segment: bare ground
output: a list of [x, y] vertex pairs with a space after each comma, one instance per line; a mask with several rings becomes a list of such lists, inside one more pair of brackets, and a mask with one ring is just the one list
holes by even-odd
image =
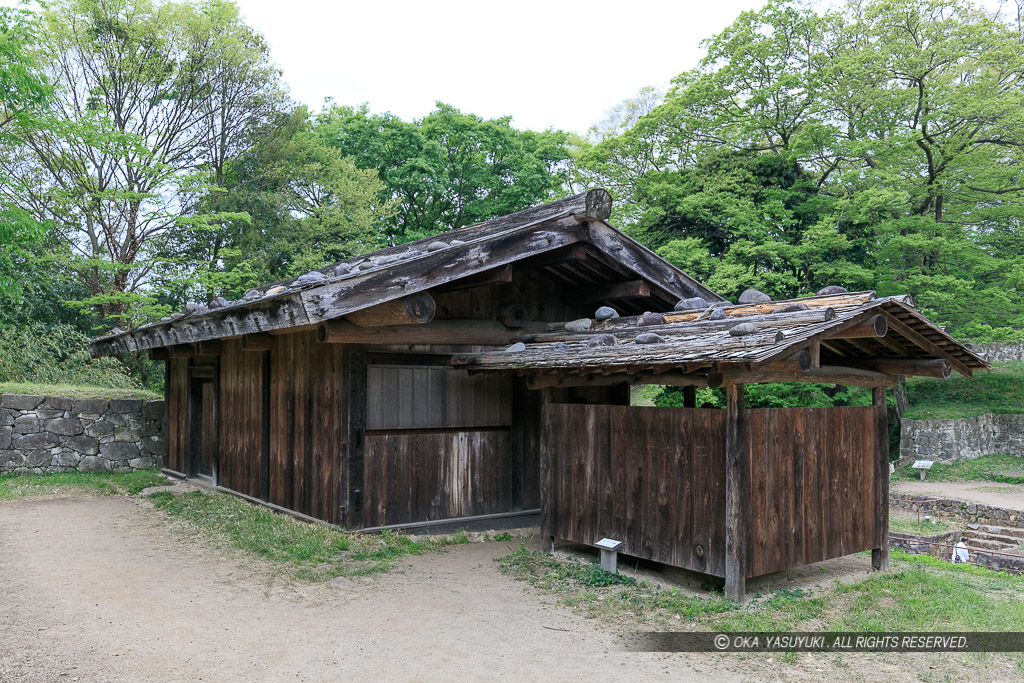
[[982, 481], [954, 482], [926, 481], [911, 481], [901, 480], [892, 484], [893, 490], [901, 494], [923, 495], [964, 500], [981, 503], [986, 505], [1024, 510], [1024, 485], [1004, 484]]
[[1008, 663], [989, 661], [987, 671], [964, 667], [964, 659], [942, 655], [801, 655], [796, 662], [782, 665], [771, 655], [697, 655], [624, 653], [616, 625], [589, 620], [499, 573], [491, 559], [509, 551], [503, 543], [469, 544], [445, 553], [414, 557], [404, 571], [339, 583], [310, 585], [297, 583], [262, 562], [191, 539], [134, 498], [77, 498], [21, 500], [0, 505], [0, 681], [75, 681], [214, 680], [218, 681], [447, 680], [650, 680], [775, 680], [782, 676], [797, 680], [889, 680], [910, 675], [926, 681], [952, 675], [959, 679], [1009, 680], [1015, 673]]

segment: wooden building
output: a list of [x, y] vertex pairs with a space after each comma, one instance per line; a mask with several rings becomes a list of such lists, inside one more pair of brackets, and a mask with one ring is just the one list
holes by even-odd
[[[167, 469], [291, 512], [355, 529], [477, 523], [526, 523], [539, 514], [544, 536], [591, 544], [605, 535], [624, 541], [626, 553], [726, 578], [730, 596], [741, 597], [744, 578], [872, 548], [876, 566], [886, 565], [888, 469], [884, 391], [899, 375], [969, 373], [987, 364], [923, 318], [905, 298], [878, 299], [870, 292], [735, 307], [608, 224], [611, 202], [606, 191], [592, 192], [351, 260], [246, 293], [239, 301], [217, 300], [154, 323], [94, 340], [93, 355], [146, 351], [166, 361]], [[875, 408], [743, 410], [743, 384], [767, 381], [816, 381], [875, 387]], [[638, 382], [690, 386], [726, 387], [729, 409], [629, 407], [629, 386]], [[624, 316], [595, 323], [590, 317], [605, 304]], [[682, 299], [696, 310], [673, 311]]]

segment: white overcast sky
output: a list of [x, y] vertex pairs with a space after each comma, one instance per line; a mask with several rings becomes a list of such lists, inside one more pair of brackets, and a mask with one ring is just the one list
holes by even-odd
[[602, 117], [604, 111], [648, 84], [665, 90], [675, 75], [694, 66], [702, 54], [698, 43], [729, 25], [742, 10], [760, 7], [765, 0], [560, 1], [516, 0], [508, 2], [437, 0], [373, 2], [319, 2], [315, 0], [239, 0], [239, 5], [248, 22], [266, 36], [295, 98], [317, 109], [327, 96], [342, 104], [368, 103], [373, 112], [389, 111], [406, 119], [427, 115], [438, 100], [487, 118], [510, 115], [517, 127], [535, 129], [552, 127], [583, 132]]

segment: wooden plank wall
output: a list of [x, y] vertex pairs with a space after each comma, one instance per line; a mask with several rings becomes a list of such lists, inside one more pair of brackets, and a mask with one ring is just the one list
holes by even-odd
[[[623, 541], [626, 554], [723, 577], [724, 573], [724, 473], [725, 411], [711, 409], [657, 408], [552, 403], [544, 407], [543, 425], [548, 446], [549, 485], [546, 518], [541, 520], [544, 532], [562, 539], [591, 545], [604, 536]], [[874, 476], [875, 433], [871, 407], [749, 410], [750, 446], [747, 503], [747, 576], [755, 576], [876, 547]]]
[[747, 576], [756, 576], [838, 557], [877, 547], [876, 514], [876, 423], [874, 410], [868, 406], [837, 408], [749, 409], [750, 439], [747, 509]]
[[549, 511], [550, 519], [541, 522], [555, 537], [591, 545], [604, 536], [623, 541], [626, 554], [720, 576], [724, 574], [724, 439], [725, 411], [712, 410], [564, 404], [554, 403], [545, 406], [544, 427], [547, 431], [551, 485]]
[[313, 331], [277, 336], [271, 355], [269, 469], [269, 491], [271, 503], [333, 523], [340, 521], [343, 400], [343, 345], [317, 343]]
[[220, 413], [219, 428], [220, 434], [217, 473], [217, 484], [259, 499], [264, 481], [261, 464], [262, 457], [263, 390], [263, 363], [267, 352], [242, 351], [239, 340], [224, 340], [220, 362], [219, 395]]
[[189, 379], [188, 372], [189, 358], [173, 358], [167, 360], [166, 405], [168, 423], [166, 468], [180, 474], [187, 474], [188, 438], [187, 430], [189, 406]]
[[367, 366], [367, 428], [365, 454], [363, 526], [371, 527], [513, 511], [516, 507], [513, 498], [513, 462], [511, 445], [512, 407], [512, 380], [508, 377], [484, 375], [471, 376], [465, 371], [439, 366], [378, 364]]

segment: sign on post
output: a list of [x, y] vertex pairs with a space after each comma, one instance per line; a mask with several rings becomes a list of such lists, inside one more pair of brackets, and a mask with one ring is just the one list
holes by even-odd
[[920, 471], [920, 479], [925, 481], [926, 473], [931, 468], [933, 464], [933, 460], [916, 460], [911, 467]]

